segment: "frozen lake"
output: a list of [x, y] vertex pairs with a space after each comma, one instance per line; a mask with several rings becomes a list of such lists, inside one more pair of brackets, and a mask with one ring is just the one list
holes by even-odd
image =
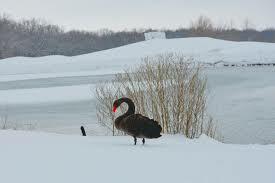
[[209, 112], [219, 124], [223, 135], [226, 142], [243, 143], [266, 143], [275, 142], [275, 67], [267, 67], [263, 68], [224, 68], [207, 70], [208, 82], [210, 90], [209, 97]]
[[[208, 82], [209, 86], [208, 95], [209, 106], [208, 110], [218, 124], [225, 141], [233, 143], [266, 143], [275, 142], [275, 67], [264, 67], [262, 68], [208, 68], [205, 72], [208, 78]], [[90, 134], [101, 135], [105, 133], [97, 123], [95, 109], [95, 100], [93, 95], [73, 100], [51, 100], [51, 97], [64, 97], [62, 93], [52, 93], [48, 96], [50, 103], [46, 97], [42, 101], [35, 102], [35, 95], [32, 103], [24, 102], [24, 100], [18, 104], [9, 101], [6, 97], [11, 92], [11, 96], [18, 97], [26, 95], [31, 95], [29, 89], [38, 89], [38, 93], [46, 93], [52, 88], [65, 87], [64, 95], [71, 92], [65, 89], [85, 85], [90, 85], [90, 91], [86, 91], [92, 93], [95, 84], [111, 79], [113, 75], [105, 75], [103, 76], [89, 76], [61, 77], [45, 79], [32, 79], [28, 80], [0, 82], [0, 99], [7, 102], [0, 103], [0, 116], [8, 116], [8, 120], [14, 124], [28, 128], [30, 124], [38, 130], [62, 133], [79, 133], [79, 126], [82, 125], [88, 126]]]

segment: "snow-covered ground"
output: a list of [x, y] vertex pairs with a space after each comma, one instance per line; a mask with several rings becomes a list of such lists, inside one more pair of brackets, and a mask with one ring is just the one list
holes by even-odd
[[0, 154], [1, 158], [0, 169], [1, 174], [0, 178], [0, 182], [11, 183], [27, 182], [28, 183], [50, 183], [100, 182], [104, 183], [111, 182], [130, 183], [153, 182], [164, 183], [171, 182], [202, 183], [206, 182], [217, 183], [257, 183], [261, 182], [268, 183], [275, 183], [275, 145], [230, 145], [217, 142], [203, 135], [200, 139], [190, 140], [186, 139], [182, 136], [164, 136], [158, 139], [152, 140], [147, 140], [144, 146], [140, 142], [134, 147], [132, 137], [101, 137], [95, 136], [83, 137], [79, 135], [63, 135], [13, 131], [0, 131], [0, 145], [1, 149]]
[[195, 60], [200, 62], [207, 63], [225, 62], [232, 63], [275, 63], [275, 44], [271, 43], [245, 42], [234, 42], [214, 39], [212, 38], [183, 38], [179, 39], [157, 39], [146, 41], [136, 43], [116, 48], [73, 57], [57, 56], [48, 56], [36, 58], [18, 57], [5, 59], [0, 61], [0, 81], [4, 81], [29, 79], [68, 76], [82, 76], [91, 75], [112, 74], [123, 71], [126, 66], [133, 66], [140, 62], [140, 58], [147, 56], [163, 53], [175, 52], [194, 57]]
[[[11, 123], [24, 125], [35, 124], [38, 130], [62, 133], [78, 133], [80, 124], [88, 126], [91, 135], [102, 135], [107, 134], [97, 125], [95, 110], [94, 88], [96, 84], [113, 77], [112, 73], [120, 72], [130, 66], [134, 66], [139, 63], [141, 57], [160, 53], [179, 52], [188, 56], [193, 56], [196, 61], [211, 63], [222, 61], [226, 63], [275, 63], [275, 44], [269, 43], [243, 42], [234, 42], [205, 38], [186, 38], [182, 39], [154, 40], [132, 44], [117, 48], [73, 57], [51, 56], [36, 58], [26, 58], [18, 57], [0, 60], [0, 117], [7, 115]], [[274, 109], [275, 97], [275, 67], [214, 67], [205, 69], [209, 84], [209, 112], [220, 125], [221, 132], [226, 142], [235, 143], [268, 143], [275, 142], [275, 118]]]

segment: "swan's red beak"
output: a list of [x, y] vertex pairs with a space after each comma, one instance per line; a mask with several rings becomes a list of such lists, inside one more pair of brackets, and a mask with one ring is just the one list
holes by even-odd
[[113, 112], [116, 112], [117, 107], [115, 106], [113, 106]]

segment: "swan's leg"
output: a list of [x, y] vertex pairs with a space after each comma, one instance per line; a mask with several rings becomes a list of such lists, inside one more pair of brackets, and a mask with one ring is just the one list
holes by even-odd
[[135, 137], [134, 137], [134, 144], [135, 146], [137, 142], [137, 138]]
[[143, 145], [145, 144], [145, 140], [144, 137], [142, 141]]

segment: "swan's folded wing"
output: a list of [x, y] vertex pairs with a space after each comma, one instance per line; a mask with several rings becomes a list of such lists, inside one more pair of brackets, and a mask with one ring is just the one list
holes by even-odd
[[129, 116], [128, 116], [124, 119], [124, 123], [125, 127], [124, 128], [129, 134], [133, 134], [137, 136], [149, 138], [153, 138], [160, 137], [160, 133], [162, 129], [158, 122], [154, 120], [147, 117], [143, 116], [139, 114], [134, 114]]

